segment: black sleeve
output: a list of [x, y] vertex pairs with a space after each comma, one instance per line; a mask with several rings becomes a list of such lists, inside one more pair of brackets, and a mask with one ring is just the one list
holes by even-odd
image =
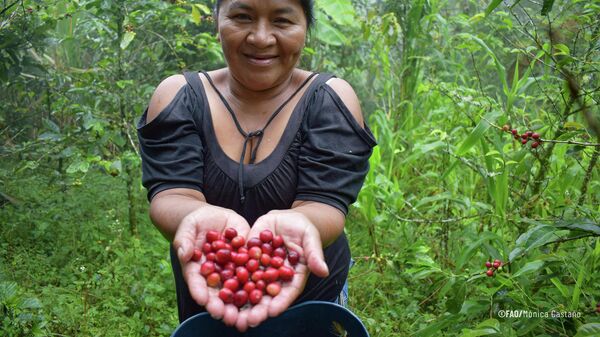
[[142, 183], [148, 191], [148, 200], [152, 199], [159, 191], [175, 188], [191, 188], [202, 192], [203, 182], [203, 145], [200, 135], [201, 120], [197, 118], [199, 114], [195, 113], [196, 107], [201, 107], [199, 99], [187, 83], [179, 91], [174, 98], [160, 113], [155, 119], [146, 124], [147, 109], [139, 120], [137, 128], [142, 160]]
[[355, 201], [369, 169], [369, 158], [377, 142], [366, 124], [364, 129], [360, 126], [346, 106], [332, 88], [324, 83], [316, 92], [307, 111], [306, 120], [303, 124], [303, 142], [299, 157], [299, 170], [296, 200], [307, 200], [321, 202], [340, 209], [345, 215], [348, 211], [348, 206]]

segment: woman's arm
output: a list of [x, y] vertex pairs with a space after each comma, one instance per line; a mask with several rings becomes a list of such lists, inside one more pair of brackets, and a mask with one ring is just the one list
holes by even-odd
[[153, 223], [166, 239], [173, 241], [176, 232], [179, 225], [185, 217], [192, 212], [202, 207], [207, 205], [204, 195], [200, 192], [195, 190], [182, 188], [176, 188], [159, 192], [153, 198], [150, 205], [150, 217]]
[[297, 200], [293, 204], [291, 210], [302, 214], [312, 223], [319, 233], [323, 249], [331, 244], [343, 233], [345, 221], [345, 216], [340, 210], [332, 206], [320, 202]]

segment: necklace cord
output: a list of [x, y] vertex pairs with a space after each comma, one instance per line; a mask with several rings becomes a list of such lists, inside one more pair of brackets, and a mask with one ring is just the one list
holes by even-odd
[[250, 139], [255, 137], [259, 138], [255, 147], [251, 146], [250, 161], [248, 162], [252, 165], [255, 161], [257, 151], [263, 139], [264, 131], [274, 119], [283, 109], [312, 78], [317, 75], [317, 73], [313, 73], [306, 78], [303, 82], [271, 115], [265, 124], [262, 128], [248, 133], [243, 130], [233, 110], [230, 105], [222, 94], [217, 88], [208, 73], [203, 71], [203, 73], [212, 87], [218, 95], [234, 121], [235, 124], [238, 131], [244, 138], [241, 156], [238, 169], [238, 186], [240, 194], [240, 201], [243, 205], [245, 202], [244, 173], [244, 162], [246, 153], [247, 145]]

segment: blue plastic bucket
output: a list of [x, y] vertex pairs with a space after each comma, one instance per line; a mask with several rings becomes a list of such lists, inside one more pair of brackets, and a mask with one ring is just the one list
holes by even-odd
[[[274, 336], [297, 337], [338, 337], [342, 336], [357, 337], [369, 337], [368, 332], [358, 317], [346, 308], [331, 302], [309, 301], [290, 308], [278, 317], [270, 318], [255, 328], [251, 328], [244, 333], [240, 333], [235, 328], [227, 327], [221, 320], [215, 320], [207, 313], [198, 314], [184, 321], [173, 333], [171, 337], [237, 337], [241, 336], [254, 337], [269, 337]], [[342, 334], [336, 327], [342, 326], [346, 333]]]

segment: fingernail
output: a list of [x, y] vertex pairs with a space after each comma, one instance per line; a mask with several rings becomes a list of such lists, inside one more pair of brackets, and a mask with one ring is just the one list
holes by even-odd
[[182, 259], [183, 257], [184, 252], [182, 247], [179, 247], [178, 250], [177, 254], [178, 254], [179, 259]]

